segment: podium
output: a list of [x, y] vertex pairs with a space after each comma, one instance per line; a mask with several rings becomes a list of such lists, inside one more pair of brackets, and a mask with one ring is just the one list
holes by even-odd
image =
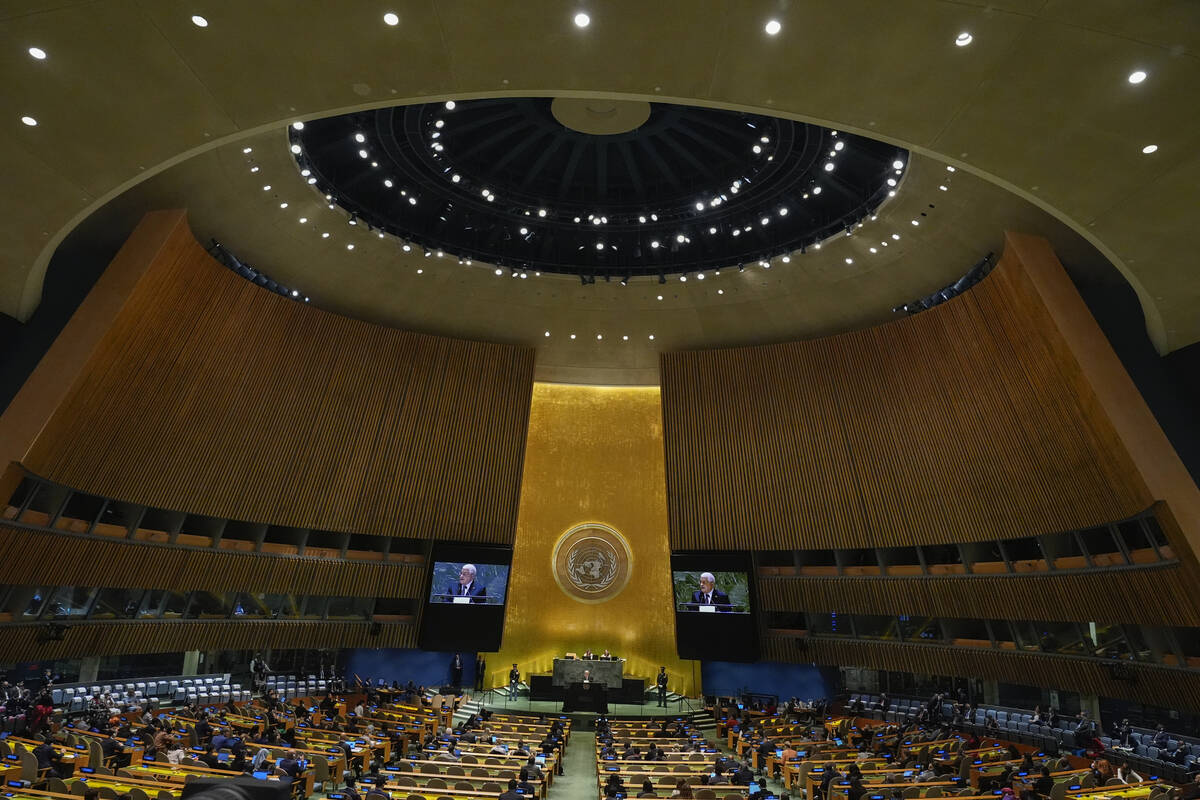
[[587, 683], [578, 682], [569, 684], [565, 690], [562, 711], [566, 713], [578, 711], [589, 711], [601, 714], [608, 714], [607, 697], [607, 690], [604, 685], [597, 683]]

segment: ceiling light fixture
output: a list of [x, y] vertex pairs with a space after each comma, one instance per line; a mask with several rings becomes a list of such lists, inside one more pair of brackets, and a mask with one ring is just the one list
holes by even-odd
[[21, 117], [21, 122], [27, 126], [33, 127], [38, 125], [38, 121], [34, 118], [30, 116], [26, 115]]
[[972, 43], [974, 37], [968, 32], [962, 32], [955, 38], [955, 45], [959, 47], [964, 47]]
[[1143, 154], [1152, 154], [1158, 150], [1158, 146], [1154, 144], [1143, 146], [1142, 151]]
[[574, 17], [574, 24], [580, 28], [586, 28], [590, 23], [590, 17], [587, 13], [579, 12]]
[[304, 130], [304, 122], [300, 121], [292, 122], [292, 128], [295, 130]]
[[[1131, 84], [1139, 84], [1147, 78], [1147, 72], [1140, 70], [1136, 70], [1128, 75], [1128, 82]], [[31, 53], [32, 55], [32, 48]]]
[[386, 12], [383, 17], [384, 22], [389, 26], [396, 26], [400, 22], [398, 15], [392, 12]]
[[27, 50], [30, 56], [38, 60], [45, 60], [47, 57], [47, 53], [43, 49], [36, 47], [31, 47]]
[[766, 23], [764, 29], [767, 34], [773, 36], [778, 34], [781, 30], [781, 23], [777, 20], [772, 19]]
[[200, 15], [192, 15], [191, 18], [192, 23], [198, 27], [204, 28], [209, 25], [208, 20], [204, 17]]
[[451, 100], [445, 102], [444, 106], [446, 110], [454, 110], [456, 106], [455, 101]]

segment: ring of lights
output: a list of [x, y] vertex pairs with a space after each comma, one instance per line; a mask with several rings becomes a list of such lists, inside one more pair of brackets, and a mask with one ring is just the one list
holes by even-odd
[[414, 246], [511, 268], [577, 275], [585, 283], [644, 275], [664, 276], [765, 260], [802, 250], [831, 236], [852, 230], [893, 194], [909, 155], [889, 144], [797, 122], [736, 112], [663, 104], [632, 104], [626, 109], [580, 111], [601, 130], [607, 118], [615, 133], [591, 133], [565, 126], [547, 98], [502, 98], [388, 108], [313, 121], [290, 131], [292, 151], [307, 181], [333, 206], [346, 210], [351, 224], [365, 224]]

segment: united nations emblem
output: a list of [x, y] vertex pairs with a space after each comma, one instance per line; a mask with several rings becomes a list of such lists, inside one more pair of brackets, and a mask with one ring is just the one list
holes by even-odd
[[630, 576], [632, 556], [628, 543], [616, 530], [598, 523], [588, 523], [573, 528], [562, 535], [555, 545], [552, 557], [552, 569], [556, 582], [565, 593], [577, 600], [588, 603], [604, 602], [622, 592]]

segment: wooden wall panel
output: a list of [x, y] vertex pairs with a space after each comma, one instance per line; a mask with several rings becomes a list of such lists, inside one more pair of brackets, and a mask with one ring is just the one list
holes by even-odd
[[291, 526], [414, 537], [512, 543], [533, 377], [533, 349], [408, 333], [334, 315], [261, 289], [214, 262], [181, 223], [141, 279], [68, 395], [24, 458], [25, 467], [52, 480], [98, 494], [170, 509]]
[[970, 541], [1070, 529], [1130, 517], [1153, 501], [1040, 299], [1022, 280], [1020, 264], [1001, 264], [973, 290], [932, 310], [879, 327], [818, 340], [758, 347], [663, 354], [661, 361], [671, 539], [673, 548], [795, 549]]
[[0, 652], [16, 654], [34, 660], [201, 650], [239, 650], [370, 647], [375, 648], [408, 648], [416, 646], [416, 626], [412, 624], [381, 624], [376, 635], [371, 635], [372, 623], [344, 621], [214, 621], [155, 621], [67, 623], [63, 641], [43, 642], [45, 624], [0, 626]]
[[[1162, 707], [1200, 710], [1200, 671], [1047, 654], [1025, 653], [990, 649], [886, 642], [870, 642], [771, 635], [764, 638], [762, 653], [763, 660], [849, 666], [932, 675], [981, 677], [1017, 684], [1043, 686], [1114, 698], [1124, 698]], [[1133, 682], [1112, 679], [1108, 669], [1115, 663], [1123, 664], [1133, 676]]]
[[1097, 572], [991, 576], [859, 577], [760, 577], [758, 583], [761, 608], [770, 611], [814, 611], [856, 614], [904, 614], [949, 617], [1061, 621], [1088, 620], [1109, 623], [1200, 626], [1200, 608], [1191, 600], [1195, 586], [1179, 563]]
[[216, 551], [31, 531], [0, 524], [0, 563], [4, 564], [3, 582], [18, 585], [61, 585], [217, 591], [238, 591], [354, 597], [417, 598], [423, 596], [424, 566], [359, 563], [325, 558]]

